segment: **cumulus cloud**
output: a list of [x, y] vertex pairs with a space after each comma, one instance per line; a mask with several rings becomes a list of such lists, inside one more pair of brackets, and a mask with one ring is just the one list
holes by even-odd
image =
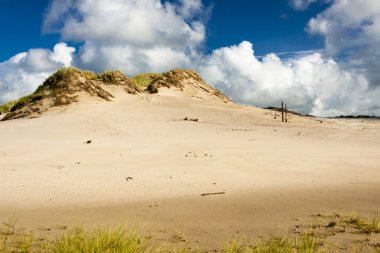
[[46, 49], [30, 49], [29, 51], [18, 54], [6, 61], [0, 63], [0, 104], [2, 104], [25, 95], [33, 91], [51, 74], [61, 67], [70, 66], [72, 59], [72, 55], [75, 51], [73, 47], [68, 47], [66, 43], [60, 43], [55, 45], [53, 51]]
[[[68, 1], [65, 5], [57, 0], [53, 0], [46, 15], [44, 25], [46, 30], [59, 31], [63, 40], [82, 42], [77, 61], [80, 66], [89, 67], [96, 71], [102, 71], [112, 68], [118, 68], [130, 74], [146, 71], [161, 71], [168, 68], [187, 66], [198, 57], [198, 52], [205, 40], [205, 24], [200, 21], [204, 7], [201, 0], [182, 0], [176, 3], [153, 0], [113, 0], [109, 1], [99, 0], [88, 0]], [[158, 60], [162, 64], [157, 64]]]
[[380, 85], [380, 74], [378, 70], [380, 67], [380, 2], [371, 0], [362, 0], [358, 1], [350, 0], [335, 0], [329, 8], [311, 20], [308, 25], [308, 31], [312, 34], [323, 36], [325, 40], [326, 52], [333, 57], [339, 57], [345, 60], [351, 67], [360, 68], [365, 74], [370, 81], [372, 86], [376, 86]]
[[380, 95], [380, 90], [368, 91], [369, 85], [367, 79], [362, 75], [352, 70], [347, 71], [331, 58], [326, 58], [320, 53], [315, 53], [285, 60], [282, 60], [274, 54], [267, 55], [261, 60], [256, 59], [251, 43], [245, 41], [238, 45], [218, 49], [213, 51], [211, 55], [204, 59], [200, 69], [201, 73], [208, 81], [227, 94], [235, 101], [245, 104], [253, 104], [263, 107], [279, 105], [281, 101], [286, 101], [292, 109], [305, 113], [310, 113], [322, 116], [331, 116], [343, 114], [380, 113], [380, 103], [370, 98]]

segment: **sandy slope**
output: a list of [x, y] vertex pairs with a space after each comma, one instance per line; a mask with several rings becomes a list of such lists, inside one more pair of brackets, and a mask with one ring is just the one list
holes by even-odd
[[[274, 120], [274, 112], [253, 108], [218, 102], [190, 91], [180, 92], [162, 88], [159, 94], [128, 95], [115, 89], [111, 92], [118, 94], [112, 103], [89, 99], [80, 104], [56, 108], [39, 118], [0, 122], [0, 222], [12, 216], [20, 216], [23, 224], [36, 227], [78, 223], [90, 225], [125, 222], [142, 224], [155, 233], [162, 234], [175, 231], [182, 233], [192, 239], [210, 245], [234, 235], [237, 231], [249, 235], [257, 235], [271, 229], [287, 227], [308, 217], [312, 213], [333, 211], [348, 212], [355, 211], [371, 215], [380, 211], [380, 122], [357, 120], [321, 120], [291, 116], [289, 123], [281, 123], [279, 117]], [[209, 192], [225, 192], [226, 195], [200, 196]], [[185, 117], [198, 118], [199, 122], [183, 121]]]

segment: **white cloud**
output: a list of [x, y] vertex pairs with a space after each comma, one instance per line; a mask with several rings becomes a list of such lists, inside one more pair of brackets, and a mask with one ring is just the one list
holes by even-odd
[[329, 8], [309, 21], [308, 28], [309, 32], [313, 34], [318, 34], [324, 36], [327, 52], [333, 55], [336, 55], [346, 50], [353, 51], [366, 47], [370, 47], [378, 52], [380, 48], [380, 1], [366, 0], [335, 0]]
[[208, 81], [227, 94], [235, 101], [245, 104], [252, 104], [263, 107], [280, 105], [280, 101], [286, 101], [291, 109], [304, 113], [310, 113], [322, 116], [331, 116], [343, 114], [374, 113], [380, 113], [380, 103], [370, 100], [370, 105], [366, 99], [380, 94], [380, 89], [375, 92], [368, 90], [368, 82], [364, 76], [359, 73], [346, 71], [336, 62], [330, 58], [324, 58], [320, 53], [316, 53], [287, 60], [282, 60], [274, 54], [266, 55], [261, 62], [255, 57], [251, 42], [242, 42], [241, 44], [214, 50], [212, 54], [205, 59], [200, 69], [201, 73]]
[[50, 53], [50, 56], [51, 60], [55, 61], [56, 63], [61, 64], [61, 63], [66, 67], [70, 66], [73, 60], [73, 56], [71, 55], [75, 52], [75, 48], [69, 47], [68, 47], [66, 43], [59, 43], [55, 45], [52, 53]]
[[[83, 42], [77, 61], [80, 66], [89, 66], [94, 70], [99, 72], [112, 68], [118, 68], [131, 74], [149, 70], [154, 71], [186, 65], [198, 54], [199, 49], [205, 41], [205, 25], [198, 19], [202, 14], [204, 7], [201, 0], [182, 0], [177, 3], [162, 2], [155, 0], [112, 0], [108, 1], [100, 0], [83, 0], [73, 1], [62, 6], [61, 1], [54, 0], [47, 13], [44, 25], [46, 30], [58, 29], [64, 40]], [[159, 67], [157, 61], [163, 62]]]
[[332, 57], [341, 58], [347, 68], [353, 68], [361, 70], [369, 81], [372, 88], [377, 89], [380, 85], [380, 52], [380, 1], [366, 0], [335, 0], [330, 7], [309, 21], [308, 27], [308, 31], [312, 34], [323, 36], [325, 41], [326, 52]]
[[54, 46], [53, 52], [47, 49], [30, 49], [29, 51], [18, 54], [6, 61], [0, 63], [0, 104], [2, 104], [30, 93], [36, 89], [45, 79], [59, 68], [65, 66], [71, 65], [72, 55], [75, 51], [73, 47], [68, 47], [66, 43], [60, 43]]
[[306, 9], [312, 4], [319, 1], [329, 1], [327, 0], [289, 0], [289, 2], [290, 6], [296, 10], [304, 10]]

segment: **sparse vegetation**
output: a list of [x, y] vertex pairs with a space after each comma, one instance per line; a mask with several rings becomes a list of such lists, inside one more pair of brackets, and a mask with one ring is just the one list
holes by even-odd
[[17, 100], [12, 100], [5, 104], [0, 106], [0, 114], [4, 114], [10, 112], [11, 108], [19, 101]]
[[67, 68], [61, 68], [47, 79], [45, 81], [41, 86], [39, 86], [34, 94], [41, 93], [47, 90], [53, 93], [57, 93], [58, 92], [63, 88], [62, 85], [62, 81], [63, 81], [75, 76], [82, 76], [87, 79], [90, 80], [95, 80], [97, 79], [97, 75], [93, 72], [89, 71], [83, 71], [73, 67], [69, 67]]
[[162, 73], [145, 73], [129, 78], [119, 71], [110, 70], [98, 75], [93, 72], [72, 67], [67, 68], [61, 68], [47, 79], [38, 87], [34, 93], [16, 100], [0, 106], [0, 114], [6, 114], [1, 120], [6, 120], [29, 117], [35, 117], [51, 108], [49, 107], [66, 105], [77, 102], [78, 94], [80, 92], [86, 93], [92, 96], [96, 96], [108, 101], [114, 96], [106, 90], [103, 85], [117, 85], [123, 87], [128, 94], [136, 94], [142, 92], [157, 93], [160, 87], [165, 87], [170, 88], [174, 87], [181, 90], [187, 85], [183, 80], [189, 80], [190, 85], [193, 84], [201, 90], [219, 98], [226, 103], [230, 100], [221, 93], [207, 85], [197, 73], [191, 70], [181, 69], [175, 69]]
[[33, 94], [27, 95], [16, 100], [11, 101], [1, 106], [0, 107], [0, 113], [7, 113], [12, 112], [26, 105], [37, 101], [43, 98], [42, 96], [34, 93]]
[[362, 233], [367, 234], [376, 233], [380, 233], [380, 220], [377, 216], [371, 219], [367, 219], [362, 217], [360, 217], [355, 214], [353, 214], [353, 215], [345, 217], [343, 217], [343, 222], [344, 222], [349, 226], [357, 229]]
[[323, 227], [338, 230], [343, 232], [349, 229], [353, 230], [357, 233], [366, 234], [372, 234], [372, 233], [376, 234], [380, 233], [380, 217], [367, 218], [356, 215], [358, 214], [345, 215], [335, 214], [331, 215], [325, 215], [319, 214], [314, 217], [322, 219], [322, 223], [317, 223], [313, 225], [313, 228], [319, 228]]
[[136, 86], [140, 88], [141, 90], [145, 90], [148, 86], [150, 84], [163, 76], [163, 74], [157, 73], [144, 73], [135, 76], [131, 78], [132, 82], [136, 84]]
[[105, 71], [105, 72], [98, 76], [100, 80], [106, 83], [111, 84], [116, 84], [120, 78], [120, 76], [127, 78], [127, 77], [123, 75], [120, 71], [116, 71], [110, 70], [109, 71]]
[[[141, 236], [137, 233], [121, 226], [111, 229], [99, 229], [86, 230], [82, 228], [75, 228], [63, 230], [54, 237], [40, 236], [36, 236], [16, 227], [17, 219], [11, 219], [0, 227], [0, 253], [30, 253], [34, 252], [51, 253], [101, 253], [106, 252], [111, 253], [174, 252], [203, 252], [199, 249], [192, 249], [181, 234], [175, 234], [172, 239], [166, 241], [156, 240], [151, 236], [147, 237]], [[357, 235], [366, 237], [368, 233], [378, 233], [379, 219], [375, 218], [371, 219], [362, 218], [355, 215], [345, 216], [336, 215], [318, 215], [317, 217], [322, 220], [321, 225], [313, 225], [314, 229], [299, 233], [291, 233], [281, 236], [271, 236], [252, 243], [250, 240], [243, 240], [236, 238], [215, 251], [216, 252], [231, 253], [305, 253], [328, 252], [340, 252], [339, 248], [327, 242], [327, 238], [335, 233], [327, 235], [317, 229], [323, 229], [326, 231], [345, 225], [363, 231]], [[352, 248], [353, 252], [374, 252], [380, 251], [380, 244], [365, 239], [364, 241], [353, 241]], [[311, 229], [307, 226], [303, 227], [307, 229]], [[335, 225], [328, 225], [335, 222]]]
[[62, 236], [52, 243], [51, 248], [51, 252], [58, 253], [98, 253], [108, 252], [117, 253], [129, 253], [150, 252], [148, 243], [135, 233], [126, 230], [125, 228], [120, 227], [115, 229], [107, 231], [105, 230], [99, 229], [91, 231], [86, 231], [80, 228], [73, 230]]
[[150, 241], [141, 237], [136, 233], [132, 231], [128, 231], [124, 228], [120, 227], [108, 230], [104, 229], [85, 230], [81, 228], [70, 229], [63, 234], [51, 239], [34, 237], [32, 234], [28, 234], [22, 231], [21, 232], [16, 229], [16, 221], [12, 220], [12, 222], [4, 223], [2, 228], [0, 230], [0, 253], [30, 253], [35, 252], [58, 253], [133, 253], [152, 252], [153, 250], [150, 245]]
[[280, 237], [274, 237], [263, 240], [256, 244], [249, 244], [245, 246], [243, 241], [235, 240], [225, 246], [223, 253], [307, 253], [320, 252], [323, 247], [323, 241], [319, 238], [313, 233], [306, 233], [299, 237], [284, 236]]
[[[33, 94], [23, 97], [18, 100], [4, 106], [3, 110], [8, 112], [2, 120], [6, 120], [32, 116], [34, 114], [39, 114], [46, 111], [48, 107], [66, 105], [77, 101], [77, 93], [82, 92], [87, 93], [92, 96], [96, 96], [108, 101], [110, 101], [113, 96], [107, 91], [101, 87], [101, 82], [98, 81], [98, 77], [95, 73], [88, 71], [83, 71], [72, 67], [60, 69], [46, 80]], [[46, 108], [42, 108], [44, 103]]]

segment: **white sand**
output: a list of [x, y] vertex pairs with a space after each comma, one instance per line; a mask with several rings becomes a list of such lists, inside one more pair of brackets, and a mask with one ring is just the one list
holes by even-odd
[[[288, 123], [282, 123], [280, 117], [274, 118], [275, 112], [232, 104], [221, 103], [191, 91], [181, 92], [163, 88], [158, 95], [127, 95], [115, 88], [113, 92], [118, 94], [113, 102], [88, 99], [79, 104], [56, 108], [38, 118], [0, 122], [0, 222], [11, 216], [21, 216], [21, 221], [28, 225], [65, 224], [69, 223], [100, 224], [117, 223], [123, 221], [140, 222], [154, 229], [176, 229], [196, 238], [215, 240], [239, 231], [249, 234], [294, 223], [295, 218], [301, 219], [313, 213], [335, 211], [375, 214], [380, 210], [380, 122], [373, 120], [324, 120], [291, 116]], [[199, 195], [207, 192], [226, 192], [222, 195], [203, 197]], [[185, 117], [198, 118], [199, 122], [183, 121]]]

